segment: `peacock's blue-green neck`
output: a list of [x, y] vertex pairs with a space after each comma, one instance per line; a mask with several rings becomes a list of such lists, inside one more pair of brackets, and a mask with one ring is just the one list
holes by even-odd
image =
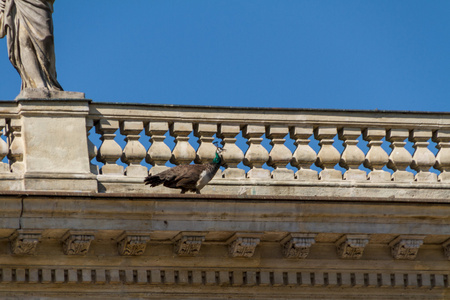
[[218, 154], [217, 152], [216, 155], [213, 161], [214, 164], [220, 164], [221, 163], [221, 159], [219, 155]]

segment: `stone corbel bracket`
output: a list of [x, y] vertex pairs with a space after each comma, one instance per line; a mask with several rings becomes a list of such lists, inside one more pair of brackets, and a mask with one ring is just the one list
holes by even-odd
[[34, 255], [36, 252], [37, 245], [41, 238], [41, 230], [22, 230], [22, 229], [14, 232], [9, 238], [10, 242], [10, 246], [12, 254], [19, 255]]
[[391, 253], [394, 259], [410, 260], [414, 260], [416, 258], [419, 248], [423, 244], [423, 240], [426, 236], [412, 235], [401, 235], [389, 243], [389, 245], [391, 248]]
[[315, 238], [316, 234], [296, 233], [290, 233], [280, 241], [284, 258], [290, 258], [305, 259], [308, 255], [310, 251], [310, 247], [315, 243]]
[[362, 257], [364, 250], [370, 239], [370, 235], [352, 235], [348, 234], [343, 236], [335, 242], [337, 254], [339, 258], [346, 259], [359, 259]]
[[61, 240], [62, 241], [63, 251], [65, 255], [80, 255], [82, 256], [88, 253], [91, 242], [95, 237], [93, 231], [76, 231], [70, 230], [64, 234]]
[[257, 246], [260, 242], [260, 238], [263, 233], [236, 233], [225, 242], [228, 244], [229, 255], [232, 257], [246, 257], [248, 258], [253, 256]]
[[172, 240], [174, 243], [174, 251], [177, 255], [182, 256], [196, 256], [199, 252], [202, 244], [205, 240], [205, 235], [206, 237], [207, 232], [181, 232], [175, 236]]
[[140, 256], [145, 252], [147, 244], [150, 240], [150, 232], [135, 232], [125, 231], [116, 238], [118, 249], [119, 254], [122, 256]]
[[449, 239], [443, 243], [442, 246], [444, 251], [444, 255], [446, 256], [449, 261], [450, 259], [450, 239]]

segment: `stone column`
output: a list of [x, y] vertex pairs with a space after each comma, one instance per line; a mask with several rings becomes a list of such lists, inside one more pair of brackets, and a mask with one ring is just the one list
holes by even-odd
[[20, 119], [21, 135], [23, 146], [23, 181], [25, 190], [47, 190], [97, 192], [97, 184], [95, 175], [91, 173], [90, 166], [86, 128], [86, 117], [89, 112], [89, 100], [84, 98], [84, 93], [66, 92], [60, 92], [52, 98], [33, 98], [33, 94], [26, 98], [17, 98]]

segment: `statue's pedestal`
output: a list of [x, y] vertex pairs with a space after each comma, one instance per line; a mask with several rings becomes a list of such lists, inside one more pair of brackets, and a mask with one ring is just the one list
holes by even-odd
[[[56, 91], [46, 95], [52, 98], [39, 98], [40, 95], [45, 95], [48, 91], [26, 89], [16, 99], [18, 106], [20, 120], [15, 120], [16, 126], [20, 126], [21, 136], [23, 143], [23, 161], [18, 164], [17, 172], [23, 172], [23, 189], [28, 190], [48, 190], [93, 192], [97, 192], [97, 182], [95, 177], [91, 172], [88, 151], [88, 143], [86, 129], [86, 117], [89, 112], [89, 100], [84, 98], [84, 93]], [[15, 162], [12, 167], [14, 173]]]
[[15, 100], [17, 101], [22, 100], [50, 100], [71, 99], [85, 99], [85, 94], [81, 92], [61, 91], [42, 89], [32, 88], [28, 88], [21, 91]]

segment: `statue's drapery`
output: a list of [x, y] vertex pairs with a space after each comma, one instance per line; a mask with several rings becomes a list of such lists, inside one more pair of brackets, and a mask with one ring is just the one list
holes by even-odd
[[10, 61], [19, 73], [22, 79], [22, 90], [28, 88], [45, 88], [51, 90], [63, 90], [57, 80], [56, 75], [54, 47], [53, 26], [52, 17], [54, 0], [0, 0], [0, 37], [7, 36], [8, 52]]

